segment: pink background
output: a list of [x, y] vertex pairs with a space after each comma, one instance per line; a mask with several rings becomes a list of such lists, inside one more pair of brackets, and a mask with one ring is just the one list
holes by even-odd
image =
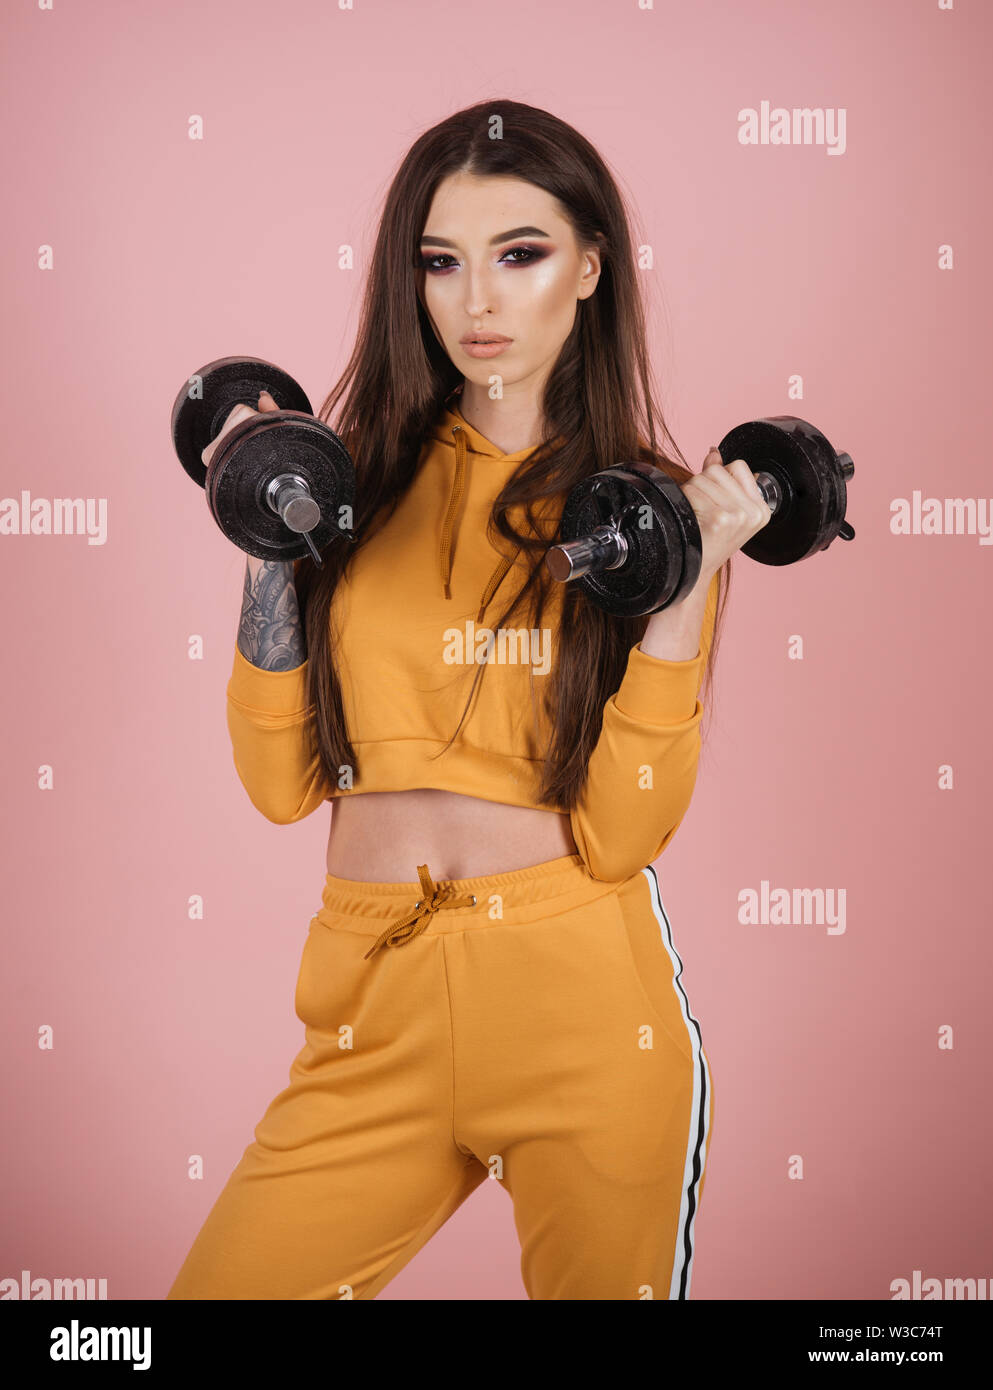
[[[856, 460], [848, 513], [858, 536], [785, 572], [738, 560], [695, 802], [658, 871], [712, 1069], [717, 1109], [693, 1273], [693, 1298], [888, 1298], [895, 1277], [992, 1277], [990, 1171], [989, 574], [993, 553], [976, 535], [893, 536], [891, 499], [925, 495], [988, 499], [990, 219], [987, 68], [993, 13], [975, 0], [942, 12], [934, 0], [729, 0], [575, 3], [358, 0], [350, 12], [323, 0], [65, 4], [7, 7], [2, 101], [7, 160], [2, 254], [4, 440], [1, 496], [108, 498], [108, 543], [70, 536], [0, 536], [5, 615], [4, 754], [3, 1214], [0, 1277], [107, 1277], [110, 1297], [161, 1299], [303, 1039], [292, 990], [309, 919], [320, 903], [329, 812], [282, 829], [257, 814], [235, 776], [224, 712], [245, 568], [171, 451], [169, 409], [186, 376], [214, 356], [256, 354], [284, 365], [318, 405], [346, 362], [378, 206], [397, 163], [423, 128], [483, 97], [512, 97], [554, 111], [594, 141], [634, 205], [634, 236], [654, 247], [652, 352], [670, 425], [692, 468], [733, 425], [767, 414], [800, 414]], [[486, 1183], [379, 1297], [523, 1299], [510, 1200]], [[760, 883], [847, 891], [847, 930], [740, 924], [737, 894]], [[847, 148], [739, 145], [737, 112], [761, 104], [846, 109]], [[206, 919], [188, 920], [189, 895], [204, 895]], [[205, 140], [186, 138], [190, 113], [204, 117]], [[343, 242], [356, 247], [356, 269], [337, 269]], [[186, 1177], [193, 1153], [205, 1155], [204, 1181]], [[188, 660], [190, 634], [203, 635], [205, 660]], [[54, 766], [54, 791], [37, 789], [40, 765]], [[54, 247], [54, 272], [35, 268], [44, 244]], [[938, 247], [954, 248], [954, 270], [938, 269]], [[941, 765], [952, 765], [955, 790], [938, 790]], [[804, 660], [787, 658], [791, 635], [803, 635]], [[786, 1176], [792, 1154], [804, 1157], [803, 1181]], [[954, 1050], [936, 1047], [943, 1024], [954, 1028]], [[803, 376], [803, 400], [787, 396], [791, 374]], [[37, 1047], [42, 1026], [54, 1028], [54, 1051]]]

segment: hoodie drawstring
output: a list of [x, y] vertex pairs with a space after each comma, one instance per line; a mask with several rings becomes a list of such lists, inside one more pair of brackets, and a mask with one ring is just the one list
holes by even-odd
[[[454, 556], [455, 533], [455, 523], [465, 490], [467, 449], [465, 432], [460, 424], [454, 424], [451, 429], [455, 442], [455, 474], [439, 545], [440, 572], [445, 598], [451, 599], [451, 575]], [[484, 588], [476, 621], [481, 622], [486, 608], [513, 564], [520, 546], [514, 556], [501, 558]]]
[[499, 563], [485, 586], [481, 599], [480, 607], [475, 620], [478, 623], [482, 622], [486, 608], [514, 562], [514, 558], [503, 557]]
[[466, 448], [464, 432], [461, 426], [457, 424], [452, 427], [452, 432], [455, 437], [455, 477], [440, 540], [440, 567], [445, 599], [451, 599], [450, 580], [454, 549], [454, 522], [465, 490]]

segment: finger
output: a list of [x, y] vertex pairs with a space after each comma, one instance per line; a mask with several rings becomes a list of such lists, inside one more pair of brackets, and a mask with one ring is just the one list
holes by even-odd
[[[690, 493], [692, 502], [697, 498], [706, 498], [704, 512], [711, 516], [720, 516], [737, 524], [744, 524], [758, 520], [765, 512], [760, 514], [754, 499], [745, 493], [736, 479], [728, 474], [723, 466], [718, 465], [716, 469], [710, 466], [702, 473], [696, 475], [684, 490], [684, 494]], [[707, 503], [712, 510], [706, 511]]]
[[729, 476], [724, 466], [720, 464], [710, 464], [692, 478], [693, 483], [702, 493], [723, 506], [741, 501], [739, 484]]
[[[743, 459], [737, 459], [726, 465], [707, 464], [698, 477], [707, 481], [722, 492], [727, 503], [738, 505], [760, 503], [764, 505], [764, 500], [748, 464]], [[715, 491], [710, 495], [717, 496]]]
[[699, 486], [699, 475], [695, 475], [693, 479], [682, 486], [683, 495], [690, 504], [699, 521], [708, 520], [717, 513], [727, 509], [727, 499], [723, 492], [715, 496], [714, 490]]
[[258, 403], [260, 411], [277, 411], [279, 408], [275, 400], [268, 391], [264, 390], [259, 395]]
[[745, 493], [754, 500], [765, 505], [765, 499], [756, 481], [755, 476], [745, 461], [740, 459], [733, 461], [726, 466], [726, 473], [737, 479]]
[[[701, 473], [705, 473], [718, 479], [726, 479], [728, 475], [728, 470], [732, 468], [732, 464], [725, 464], [718, 452], [712, 451], [705, 461]], [[734, 463], [744, 464], [744, 460], [736, 459]]]
[[236, 423], [248, 418], [255, 413], [250, 407], [240, 402], [230, 411], [224, 422], [220, 433], [224, 433]]
[[220, 430], [217, 435], [201, 452], [201, 458], [205, 467], [209, 465], [210, 459], [219, 442], [229, 431], [235, 425], [257, 413], [244, 404], [240, 403], [233, 407], [224, 421]]

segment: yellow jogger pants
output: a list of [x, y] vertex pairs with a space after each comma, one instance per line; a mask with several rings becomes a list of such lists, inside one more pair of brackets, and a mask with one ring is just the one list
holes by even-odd
[[290, 1067], [290, 1084], [273, 1099], [200, 1230], [167, 1297], [171, 1299], [371, 1299], [396, 1275], [484, 1179], [498, 1181], [512, 1199], [524, 1286], [530, 1299], [688, 1299], [695, 1237], [713, 1116], [713, 1088], [701, 1036], [679, 978], [682, 969], [654, 870], [649, 866], [619, 885], [594, 880], [576, 854], [515, 871], [435, 884], [423, 865], [417, 882], [369, 883], [327, 876], [321, 910], [312, 918], [299, 969], [294, 1005], [307, 1039]]

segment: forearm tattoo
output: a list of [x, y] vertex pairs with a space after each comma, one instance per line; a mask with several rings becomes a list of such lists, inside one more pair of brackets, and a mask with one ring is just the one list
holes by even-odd
[[303, 664], [306, 659], [305, 639], [300, 618], [292, 562], [263, 561], [253, 581], [251, 566], [246, 565], [242, 610], [237, 642], [242, 655], [252, 664], [265, 670], [278, 671], [293, 669]]

